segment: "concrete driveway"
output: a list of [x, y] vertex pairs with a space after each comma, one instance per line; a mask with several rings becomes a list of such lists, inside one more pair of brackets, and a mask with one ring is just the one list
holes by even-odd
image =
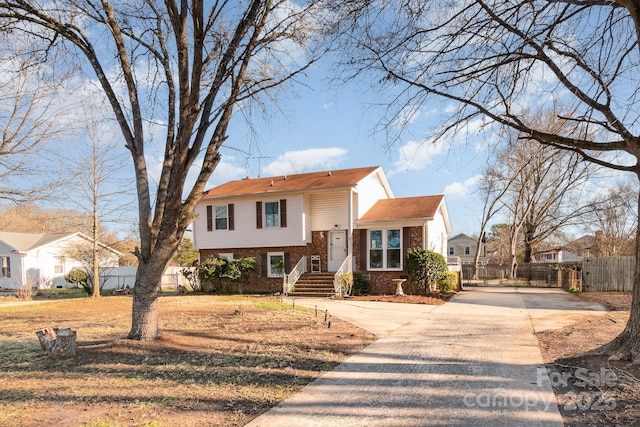
[[380, 339], [306, 387], [302, 391], [251, 422], [249, 426], [537, 426], [559, 427], [563, 425], [542, 359], [534, 332], [552, 327], [561, 327], [587, 315], [604, 312], [604, 308], [596, 304], [583, 302], [575, 296], [556, 289], [502, 288], [477, 288], [463, 291], [445, 305], [433, 306], [351, 301], [331, 301], [320, 299], [296, 299], [296, 304], [314, 307], [351, 322], [378, 335]]

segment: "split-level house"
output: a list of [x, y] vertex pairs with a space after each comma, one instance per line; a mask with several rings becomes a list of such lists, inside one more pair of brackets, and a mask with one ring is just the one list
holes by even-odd
[[[0, 262], [1, 266], [0, 283], [0, 288], [18, 289], [25, 286], [41, 288], [58, 287], [67, 287], [72, 286], [64, 280], [64, 276], [75, 268], [83, 269], [84, 265], [78, 258], [89, 249], [93, 239], [79, 232], [40, 233], [0, 232]], [[121, 253], [99, 242], [100, 252], [100, 267], [117, 267]]]
[[253, 257], [257, 260], [259, 272], [245, 289], [250, 292], [287, 292], [293, 288], [298, 277], [306, 273], [329, 274], [338, 290], [339, 275], [344, 272], [356, 272], [369, 278], [371, 293], [386, 293], [395, 291], [395, 286], [390, 280], [404, 276], [404, 258], [409, 248], [421, 247], [435, 251], [446, 257], [447, 235], [451, 230], [446, 204], [443, 195], [395, 198], [381, 166], [357, 168], [259, 178], [248, 178], [228, 182], [209, 190], [196, 208], [197, 219], [193, 228], [194, 247], [199, 251], [201, 262], [211, 257], [238, 258]]

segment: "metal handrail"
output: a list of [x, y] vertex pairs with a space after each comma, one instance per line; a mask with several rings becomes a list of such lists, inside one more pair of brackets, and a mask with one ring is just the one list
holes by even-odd
[[306, 256], [302, 256], [301, 258], [291, 271], [289, 274], [285, 274], [283, 281], [283, 294], [286, 295], [294, 288], [295, 284], [302, 275], [307, 272], [307, 260]]
[[344, 273], [351, 273], [352, 271], [351, 255], [348, 255], [343, 262], [336, 272], [334, 276], [334, 290], [337, 296], [342, 296], [342, 288], [340, 282], [340, 275]]

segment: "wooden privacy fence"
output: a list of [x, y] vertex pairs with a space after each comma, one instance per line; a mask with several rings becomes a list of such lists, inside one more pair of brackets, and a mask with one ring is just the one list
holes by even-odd
[[587, 259], [583, 264], [583, 291], [631, 291], [633, 286], [633, 280], [635, 265], [635, 257], [631, 256], [622, 256], [620, 257], [594, 258]]

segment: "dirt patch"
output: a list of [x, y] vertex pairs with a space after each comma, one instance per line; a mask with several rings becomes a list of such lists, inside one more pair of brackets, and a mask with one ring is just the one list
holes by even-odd
[[436, 293], [437, 294], [421, 295], [372, 295], [352, 296], [348, 298], [349, 300], [364, 301], [375, 301], [401, 303], [421, 304], [436, 305], [441, 305], [450, 299], [454, 294], [441, 295]]
[[[160, 297], [161, 339], [149, 343], [123, 339], [130, 326], [131, 299], [127, 297], [87, 298], [17, 306], [3, 306], [0, 315], [0, 425], [39, 426], [201, 426], [205, 425], [228, 426], [242, 425], [274, 406], [373, 341], [372, 335], [348, 323], [333, 318], [330, 329], [312, 310], [281, 304], [278, 299], [207, 296]], [[42, 351], [34, 331], [45, 326], [67, 326], [77, 331], [78, 340], [77, 357], [72, 360], [54, 362]]]
[[564, 422], [565, 426], [580, 427], [605, 426], [632, 426], [640, 424], [640, 367], [625, 361], [609, 361], [606, 356], [588, 355], [584, 354], [609, 342], [623, 330], [629, 315], [631, 295], [627, 293], [590, 292], [578, 295], [584, 299], [600, 303], [612, 310], [605, 314], [586, 318], [578, 323], [559, 329], [545, 331], [537, 334], [541, 350]]

